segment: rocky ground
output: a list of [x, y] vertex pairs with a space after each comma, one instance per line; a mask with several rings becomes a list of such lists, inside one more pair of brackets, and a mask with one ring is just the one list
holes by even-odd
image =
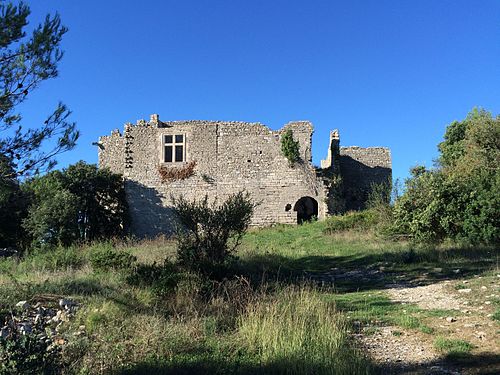
[[[10, 365], [15, 366], [19, 358], [25, 358], [22, 354], [29, 346], [34, 361], [36, 356], [39, 360], [49, 361], [56, 360], [59, 352], [68, 340], [63, 328], [73, 319], [80, 306], [74, 301], [60, 296], [50, 295], [40, 295], [33, 299], [20, 301], [7, 313], [4, 312], [0, 318], [0, 338], [4, 346], [10, 349], [5, 351], [0, 350], [0, 359], [3, 363], [0, 369], [9, 373]], [[77, 334], [84, 334], [85, 327], [81, 326]]]
[[[462, 275], [460, 269], [451, 270], [449, 279], [440, 267], [411, 277], [402, 273], [391, 271], [390, 264], [384, 263], [346, 271], [341, 269], [333, 268], [329, 271], [306, 274], [309, 278], [321, 284], [339, 285], [339, 290], [343, 291], [345, 284], [349, 290], [377, 290], [389, 297], [392, 303], [400, 305], [405, 313], [404, 305], [417, 306], [419, 310], [419, 318], [424, 322], [428, 332], [375, 322], [354, 332], [353, 337], [360, 347], [385, 374], [500, 374], [500, 323], [493, 319], [496, 304], [500, 304], [500, 274], [495, 273], [488, 277], [477, 275]], [[434, 342], [438, 336], [453, 340], [461, 340], [471, 344], [473, 348], [468, 358], [455, 358], [437, 349]]]
[[[389, 373], [404, 374], [451, 374], [500, 373], [500, 326], [491, 319], [493, 311], [491, 300], [499, 297], [500, 285], [500, 274], [497, 281], [485, 280], [484, 284], [478, 276], [472, 288], [461, 288], [472, 283], [467, 280], [448, 280], [421, 286], [415, 286], [405, 283], [389, 285], [385, 292], [393, 302], [401, 304], [415, 304], [424, 311], [445, 310], [448, 316], [428, 316], [424, 322], [433, 329], [434, 333], [430, 335], [415, 331], [392, 326], [382, 327], [369, 335], [357, 334], [356, 338], [372, 359]], [[473, 345], [474, 356], [489, 358], [483, 365], [467, 365], [443, 356], [432, 344], [437, 334], [456, 340], [465, 340]]]

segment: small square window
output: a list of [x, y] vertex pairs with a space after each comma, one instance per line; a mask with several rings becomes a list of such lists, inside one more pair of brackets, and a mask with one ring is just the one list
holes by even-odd
[[173, 136], [171, 135], [166, 135], [165, 138], [165, 143], [173, 143]]
[[183, 143], [183, 135], [175, 135], [175, 143]]

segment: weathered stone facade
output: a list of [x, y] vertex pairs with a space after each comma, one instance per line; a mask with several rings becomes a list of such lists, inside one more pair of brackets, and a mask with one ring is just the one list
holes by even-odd
[[[99, 167], [109, 167], [113, 172], [123, 174], [131, 213], [131, 232], [138, 236], [154, 236], [160, 233], [170, 233], [173, 228], [173, 216], [170, 208], [172, 196], [183, 196], [188, 199], [199, 199], [207, 195], [211, 199], [223, 200], [230, 194], [246, 189], [251, 195], [253, 200], [259, 203], [252, 218], [252, 225], [263, 226], [275, 223], [293, 224], [316, 215], [321, 220], [328, 215], [331, 186], [329, 175], [336, 165], [342, 175], [346, 172], [349, 183], [366, 187], [373, 180], [387, 179], [391, 172], [390, 150], [383, 148], [338, 148], [338, 131], [332, 141], [328, 160], [322, 162], [323, 169], [315, 168], [311, 162], [311, 140], [313, 129], [310, 121], [290, 122], [277, 132], [259, 123], [208, 121], [186, 121], [162, 122], [157, 115], [152, 115], [149, 122], [142, 120], [135, 125], [125, 124], [123, 135], [117, 130], [99, 139]], [[291, 129], [295, 140], [299, 141], [301, 161], [291, 167], [281, 151], [280, 135], [287, 129]], [[192, 161], [196, 162], [193, 175], [185, 179], [162, 181], [159, 168], [181, 168]], [[350, 161], [355, 161], [365, 168], [360, 168]]]

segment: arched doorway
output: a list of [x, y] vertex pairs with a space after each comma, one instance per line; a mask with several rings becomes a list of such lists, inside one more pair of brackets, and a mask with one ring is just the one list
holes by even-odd
[[295, 204], [293, 209], [297, 212], [297, 224], [301, 224], [314, 218], [314, 217], [318, 218], [318, 202], [314, 198], [307, 196], [300, 198]]

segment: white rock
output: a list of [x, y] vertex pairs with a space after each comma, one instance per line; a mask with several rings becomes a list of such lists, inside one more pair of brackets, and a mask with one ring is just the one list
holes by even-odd
[[59, 300], [59, 306], [67, 309], [75, 305], [75, 302], [69, 299], [64, 299], [64, 298]]
[[24, 310], [28, 309], [30, 306], [28, 302], [26, 301], [19, 301], [15, 306], [20, 308]]
[[446, 320], [447, 322], [451, 323], [456, 321], [456, 318], [452, 317], [447, 317]]
[[30, 324], [28, 323], [20, 323], [20, 330], [23, 335], [26, 335], [32, 333], [32, 328]]
[[458, 292], [461, 293], [470, 293], [472, 290], [470, 288], [466, 288], [464, 289], [459, 289]]
[[9, 327], [5, 326], [4, 327], [0, 329], [0, 337], [4, 339], [5, 339], [9, 336], [10, 332], [10, 331]]

